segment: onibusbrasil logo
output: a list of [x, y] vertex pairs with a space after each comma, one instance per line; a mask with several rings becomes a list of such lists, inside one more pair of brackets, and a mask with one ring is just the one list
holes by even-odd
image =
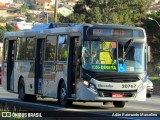
[[9, 112], [2, 112], [2, 117], [8, 118], [12, 117], [14, 118], [21, 117], [19, 118], [30, 117], [42, 117], [42, 114], [40, 113], [23, 113]]

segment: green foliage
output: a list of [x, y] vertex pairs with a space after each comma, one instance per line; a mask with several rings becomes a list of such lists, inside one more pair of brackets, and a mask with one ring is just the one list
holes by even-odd
[[26, 13], [29, 8], [27, 5], [28, 4], [23, 4], [20, 9], [21, 9], [22, 14], [23, 13]]
[[137, 22], [142, 18], [144, 17], [151, 4], [150, 5], [150, 0], [110, 0], [81, 0], [75, 5], [74, 9], [74, 13], [64, 19], [64, 18], [59, 20], [63, 20], [59, 22], [66, 22], [85, 23], [102, 23], [119, 24], [133, 25]]
[[1, 26], [0, 27], [0, 42], [4, 41], [3, 40], [4, 34], [6, 32], [6, 28]]
[[6, 22], [5, 18], [1, 17], [0, 19], [0, 23], [5, 23]]
[[11, 25], [7, 24], [6, 27], [4, 27], [0, 26], [0, 42], [3, 42], [4, 34], [6, 32], [16, 31], [16, 29]]
[[26, 11], [25, 17], [26, 15], [27, 19], [26, 21], [28, 22], [32, 22], [34, 19], [33, 15], [27, 12]]
[[[140, 26], [144, 28], [145, 28], [147, 35], [147, 42], [151, 49], [151, 61], [152, 62], [148, 63], [148, 74], [151, 76], [155, 76], [159, 75], [160, 71], [160, 46], [159, 48], [160, 42], [160, 26], [157, 24], [160, 23], [160, 11], [156, 12], [154, 12], [146, 16], [146, 18], [142, 19], [142, 23], [144, 23]], [[148, 19], [149, 17], [153, 19], [153, 20]]]
[[14, 31], [16, 31], [15, 27], [11, 25], [7, 24], [6, 26], [6, 30], [9, 32]]
[[[146, 16], [146, 18], [142, 20], [143, 24], [142, 25], [143, 28], [145, 28], [147, 34], [147, 38], [149, 46], [151, 46], [151, 53], [152, 57], [151, 62], [154, 62], [154, 64], [158, 64], [158, 63], [160, 59], [160, 46], [159, 48], [160, 42], [160, 27], [156, 22], [156, 20], [159, 24], [160, 22], [160, 11], [158, 12], [154, 12]], [[153, 19], [155, 20], [153, 20], [148, 19], [149, 17]], [[155, 68], [156, 70], [156, 67]]]
[[[0, 105], [0, 119], [2, 116], [2, 112], [6, 112], [17, 113], [25, 113], [23, 112], [25, 111], [21, 110], [21, 108], [18, 109], [14, 106], [15, 107], [11, 106], [10, 106], [6, 104], [5, 106]], [[20, 116], [21, 117], [15, 116], [7, 119], [8, 120], [8, 119], [11, 120], [25, 120], [25, 118]], [[13, 107], [13, 109], [10, 108]]]

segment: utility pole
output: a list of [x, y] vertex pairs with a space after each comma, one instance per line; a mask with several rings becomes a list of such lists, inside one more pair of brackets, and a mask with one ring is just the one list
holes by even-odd
[[55, 4], [54, 15], [54, 22], [56, 23], [57, 22], [57, 18], [58, 8], [58, 2], [60, 1], [56, 0], [55, 0]]

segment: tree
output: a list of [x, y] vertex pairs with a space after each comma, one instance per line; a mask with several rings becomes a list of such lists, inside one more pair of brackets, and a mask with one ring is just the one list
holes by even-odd
[[6, 31], [5, 27], [0, 26], [0, 42], [4, 42], [3, 41], [4, 34]]
[[11, 25], [7, 24], [6, 25], [5, 27], [1, 26], [0, 27], [0, 42], [2, 42], [4, 37], [4, 33], [7, 32], [16, 31], [15, 27]]
[[[144, 23], [140, 26], [144, 28], [145, 28], [147, 35], [147, 40], [148, 44], [151, 48], [151, 56], [152, 56], [151, 60], [151, 64], [155, 65], [151, 67], [153, 68], [152, 69], [154, 68], [155, 69], [154, 72], [156, 70], [159, 65], [160, 67], [160, 46], [159, 48], [160, 44], [160, 29], [159, 25], [155, 22], [158, 21], [156, 22], [159, 22], [160, 24], [160, 11], [156, 12], [153, 12], [150, 14], [145, 17], [147, 18], [142, 19], [142, 23]], [[149, 17], [153, 19], [153, 20], [148, 19]], [[155, 20], [157, 20], [155, 21], [154, 20]], [[160, 70], [159, 71], [160, 73]]]
[[27, 4], [23, 4], [20, 9], [21, 11], [21, 13], [26, 13], [29, 8]]
[[101, 23], [120, 24], [133, 25], [137, 22], [142, 18], [144, 17], [146, 13], [149, 8], [150, 4], [150, 0], [110, 0], [82, 0], [78, 1], [74, 8], [74, 13], [69, 16], [65, 18], [67, 19], [62, 19], [65, 21], [59, 21], [62, 22], [68, 22], [85, 23]]
[[27, 19], [26, 21], [28, 22], [32, 22], [34, 19], [33, 15], [27, 12], [26, 11], [25, 17], [26, 15]]
[[16, 28], [13, 26], [9, 24], [6, 24], [6, 30], [7, 32], [16, 31]]

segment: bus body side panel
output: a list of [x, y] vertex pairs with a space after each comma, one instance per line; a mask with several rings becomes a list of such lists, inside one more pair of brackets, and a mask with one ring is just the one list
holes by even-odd
[[42, 90], [43, 96], [46, 96], [51, 97], [55, 96], [55, 89], [54, 91], [55, 87], [54, 89], [55, 79], [56, 74], [55, 69], [55, 65], [53, 61], [49, 61], [51, 62], [44, 62], [43, 69], [43, 79]]
[[23, 69], [23, 74], [22, 74], [24, 78], [25, 86], [25, 93], [28, 94], [34, 94], [34, 74], [35, 76], [34, 72], [35, 66], [35, 62], [33, 61], [24, 61], [24, 63], [22, 67]]
[[[24, 62], [23, 64], [23, 61], [15, 61], [14, 66], [15, 64], [14, 71], [14, 89], [15, 87], [14, 92], [17, 92], [18, 94], [18, 84], [17, 84], [19, 81], [21, 75], [22, 77], [23, 73], [23, 70], [24, 72], [22, 65], [23, 67]], [[23, 76], [23, 77], [24, 77], [25, 76]]]
[[[51, 97], [56, 98], [57, 98], [58, 89], [59, 81], [62, 80], [67, 81], [67, 62], [64, 60], [65, 61], [61, 60], [63, 59], [59, 60], [59, 56], [64, 54], [66, 49], [64, 50], [58, 48], [59, 46], [63, 46], [64, 44], [57, 45], [59, 44], [56, 42], [60, 41], [60, 43], [65, 41], [66, 40], [64, 36], [67, 36], [66, 34], [64, 35], [62, 33], [62, 37], [60, 34], [59, 36], [57, 35], [47, 36], [47, 41], [49, 41], [50, 42], [46, 43], [45, 53], [45, 57], [48, 56], [45, 60], [43, 66], [43, 75], [42, 92], [43, 96]], [[62, 59], [65, 56], [61, 56]], [[51, 47], [48, 47], [49, 46]], [[53, 49], [55, 50], [52, 50]]]
[[19, 81], [21, 76], [23, 78], [25, 86], [25, 93], [28, 94], [34, 94], [34, 62], [32, 61], [15, 61], [14, 74], [14, 92], [18, 92], [18, 84], [17, 84]]
[[2, 65], [2, 86], [6, 91], [7, 89], [7, 62], [3, 60]]
[[62, 79], [65, 81], [67, 81], [67, 64], [63, 63], [57, 63], [55, 66], [56, 71], [52, 72], [52, 69], [50, 69], [54, 66], [50, 64], [50, 68], [45, 65], [48, 63], [44, 63], [43, 79], [43, 88], [42, 86], [43, 90], [42, 88], [43, 94], [43, 96], [54, 97], [52, 98], [57, 98], [57, 93], [59, 81]]

